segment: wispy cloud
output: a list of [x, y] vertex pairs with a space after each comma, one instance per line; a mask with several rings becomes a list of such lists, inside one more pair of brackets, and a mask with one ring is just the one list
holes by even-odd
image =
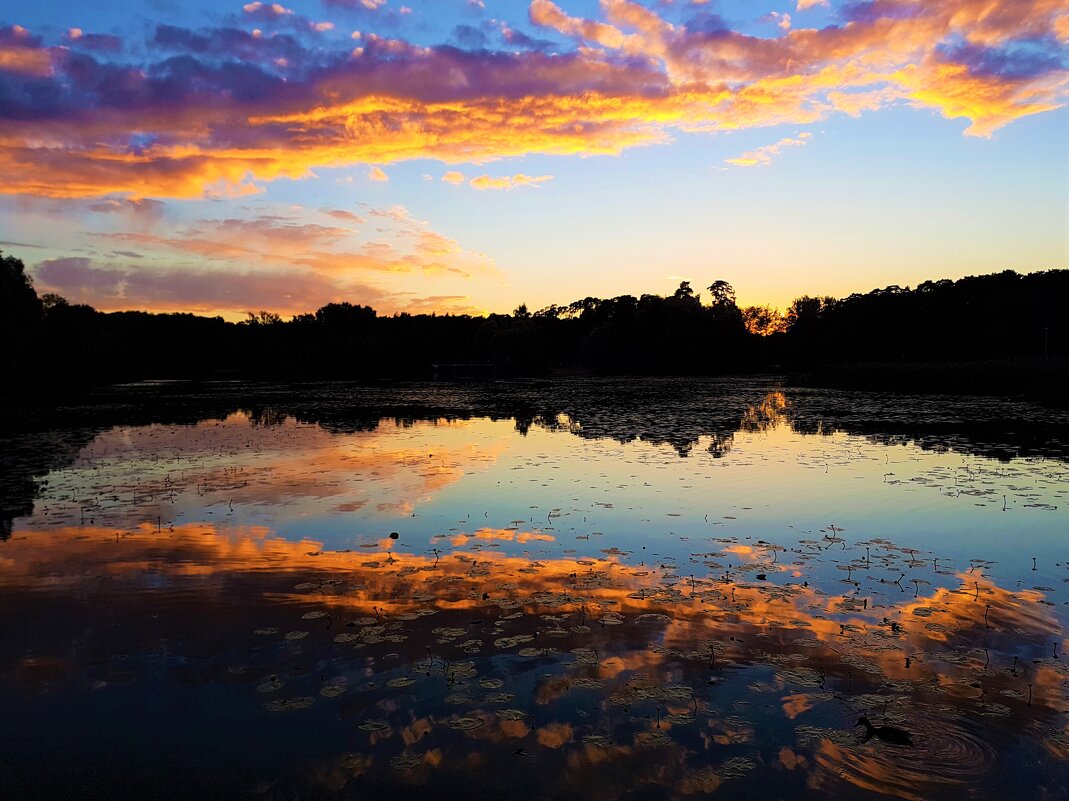
[[448, 171], [442, 177], [442, 181], [456, 185], [466, 184], [476, 190], [509, 190], [519, 187], [527, 186], [536, 188], [541, 184], [554, 179], [551, 175], [532, 176], [521, 173], [517, 173], [510, 176], [493, 176], [486, 174], [473, 177], [469, 179], [462, 173], [458, 171]]
[[745, 167], [766, 166], [770, 165], [775, 157], [779, 155], [784, 148], [802, 146], [806, 144], [811, 137], [811, 132], [802, 132], [793, 137], [785, 137], [774, 143], [747, 151], [736, 157], [725, 159], [725, 162], [737, 167]]

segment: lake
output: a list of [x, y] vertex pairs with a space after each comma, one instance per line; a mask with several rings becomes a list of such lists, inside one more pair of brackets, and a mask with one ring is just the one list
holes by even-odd
[[137, 384], [13, 415], [0, 437], [0, 748], [4, 799], [317, 798], [848, 799], [1069, 799], [1069, 414], [1002, 399], [882, 395], [796, 388], [775, 379], [648, 379], [639, 378], [403, 385]]

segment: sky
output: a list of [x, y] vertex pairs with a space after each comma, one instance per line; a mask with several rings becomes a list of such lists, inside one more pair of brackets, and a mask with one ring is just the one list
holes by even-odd
[[486, 313], [625, 294], [670, 294], [683, 279], [698, 288], [726, 279], [741, 303], [785, 307], [800, 294], [842, 296], [881, 287], [1013, 269], [1020, 272], [1069, 267], [1069, 9], [1064, 0], [647, 0], [290, 0], [284, 4], [219, 0], [55, 0], [33, 4], [0, 0], [0, 249], [25, 261], [37, 289], [105, 310], [183, 311], [238, 319], [261, 309], [290, 316], [343, 300], [395, 312]]

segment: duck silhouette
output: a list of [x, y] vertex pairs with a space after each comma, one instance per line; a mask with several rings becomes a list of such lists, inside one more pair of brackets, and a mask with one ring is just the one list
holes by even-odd
[[855, 725], [864, 725], [866, 729], [862, 742], [866, 742], [874, 737], [885, 742], [900, 745], [913, 746], [910, 732], [891, 726], [886, 726], [874, 727], [867, 717], [861, 716]]

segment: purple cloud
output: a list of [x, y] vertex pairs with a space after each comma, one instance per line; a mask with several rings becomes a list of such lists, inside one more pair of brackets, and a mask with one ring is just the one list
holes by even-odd
[[1026, 80], [1038, 78], [1067, 68], [1065, 58], [1054, 42], [1041, 40], [1019, 40], [1000, 47], [986, 47], [982, 45], [969, 43], [939, 48], [947, 60], [967, 66], [972, 74], [1011, 80]]

